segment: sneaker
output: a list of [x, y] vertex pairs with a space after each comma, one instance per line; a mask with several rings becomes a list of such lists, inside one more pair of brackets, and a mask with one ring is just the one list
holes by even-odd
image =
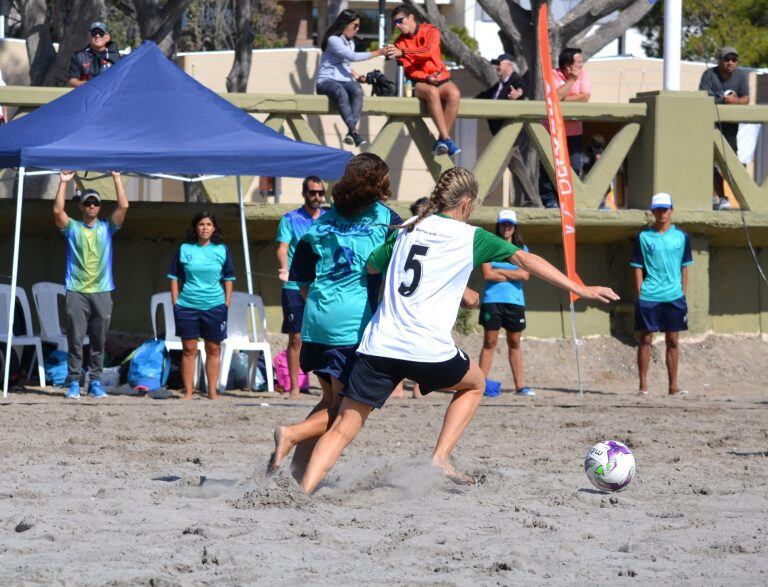
[[721, 198], [719, 204], [717, 208], [719, 210], [730, 210], [731, 208], [730, 201], [726, 198]]
[[493, 380], [486, 379], [486, 383], [484, 395], [488, 397], [498, 397], [501, 392], [501, 382]]
[[352, 139], [353, 139], [353, 143], [356, 147], [360, 147], [365, 145], [368, 143], [367, 142], [360, 134], [355, 132], [356, 133], [351, 133]]
[[89, 395], [95, 398], [103, 398], [108, 396], [107, 392], [103, 387], [100, 381], [91, 381], [89, 385]]
[[523, 396], [534, 396], [536, 395], [535, 391], [531, 390], [529, 387], [525, 386], [517, 390], [516, 395]]
[[461, 148], [455, 144], [451, 138], [447, 138], [444, 142], [447, 146], [448, 150], [447, 154], [452, 157], [457, 154], [461, 152]]
[[355, 145], [355, 141], [354, 137], [352, 133], [347, 133], [343, 139], [343, 143], [349, 145]]
[[446, 155], [449, 151], [449, 146], [445, 140], [438, 139], [435, 143], [433, 148], [432, 155], [437, 156]]
[[78, 381], [72, 381], [69, 385], [66, 393], [64, 398], [71, 399], [80, 399], [80, 386]]

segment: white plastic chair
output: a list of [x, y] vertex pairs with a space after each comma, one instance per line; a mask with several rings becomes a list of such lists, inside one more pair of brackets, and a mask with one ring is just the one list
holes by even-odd
[[[158, 305], [162, 307], [165, 329], [165, 344], [166, 348], [169, 352], [173, 350], [183, 350], [182, 340], [175, 335], [175, 322], [173, 310], [172, 297], [170, 291], [151, 295], [151, 318], [154, 336], [157, 340], [158, 336], [158, 331], [156, 322]], [[198, 345], [199, 360], [202, 360], [203, 370], [203, 377], [205, 377], [205, 372], [204, 368], [205, 360], [205, 351], [203, 342], [199, 340]], [[200, 367], [199, 362], [196, 366], [193, 385], [197, 386]]]
[[[35, 355], [30, 363], [30, 371], [34, 365], [35, 361], [37, 362], [40, 383], [43, 387], [46, 385], [41, 337], [34, 336], [30, 307], [25, 291], [17, 286], [16, 291], [17, 302], [21, 308], [23, 313], [25, 330], [24, 334], [13, 336], [12, 345], [13, 347], [35, 346]], [[0, 287], [0, 342], [7, 343], [8, 338], [7, 334], [8, 328], [8, 316], [10, 305], [10, 298], [11, 286], [3, 284]]]
[[[40, 282], [32, 285], [32, 295], [41, 329], [40, 337], [43, 342], [56, 344], [58, 349], [64, 352], [68, 352], [68, 344], [66, 334], [62, 329], [59, 313], [58, 296], [66, 297], [66, 290], [63, 285], [50, 282]], [[87, 335], [83, 342], [84, 347], [89, 344], [89, 339]]]
[[[266, 317], [263, 302], [260, 296], [239, 292], [233, 292], [228, 314], [228, 337], [222, 344], [222, 354], [220, 375], [218, 387], [220, 391], [225, 390], [233, 353], [238, 350], [249, 352], [264, 352], [268, 391], [274, 391], [274, 379], [271, 349], [267, 338]], [[254, 306], [257, 331], [250, 334], [250, 304]], [[254, 382], [257, 363], [255, 355], [249, 367], [249, 382]]]

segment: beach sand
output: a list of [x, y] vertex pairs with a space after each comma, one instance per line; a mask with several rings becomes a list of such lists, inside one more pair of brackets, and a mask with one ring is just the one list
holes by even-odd
[[[314, 497], [303, 496], [292, 478], [264, 476], [275, 426], [303, 418], [317, 399], [306, 395], [296, 401], [265, 393], [233, 392], [218, 402], [119, 397], [65, 401], [58, 389], [15, 392], [0, 404], [3, 455], [0, 476], [0, 584], [144, 585], [235, 584], [283, 585], [588, 583], [602, 585], [620, 581], [693, 584], [767, 584], [768, 572], [768, 344], [755, 337], [713, 337], [683, 344], [681, 378], [689, 397], [665, 397], [662, 346], [653, 348], [652, 397], [635, 396], [634, 350], [612, 339], [591, 339], [582, 346], [586, 395], [580, 400], [569, 341], [524, 341], [528, 383], [538, 391], [534, 399], [507, 394], [485, 399], [456, 452], [457, 466], [478, 476], [476, 487], [458, 487], [432, 473], [428, 463], [449, 395], [435, 393], [421, 400], [394, 400], [370, 418], [367, 426]], [[592, 443], [611, 438], [627, 443], [637, 457], [637, 477], [625, 492], [607, 495], [592, 488], [583, 472], [583, 459]], [[500, 347], [492, 376], [510, 381]], [[460, 341], [473, 356], [478, 351], [478, 335]]]

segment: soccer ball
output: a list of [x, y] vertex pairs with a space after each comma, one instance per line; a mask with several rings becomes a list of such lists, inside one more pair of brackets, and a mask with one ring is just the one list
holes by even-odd
[[587, 477], [594, 486], [599, 489], [612, 492], [622, 491], [627, 487], [634, 477], [636, 469], [635, 459], [630, 449], [623, 443], [613, 440], [607, 440], [594, 445], [589, 451], [585, 459], [584, 468]]

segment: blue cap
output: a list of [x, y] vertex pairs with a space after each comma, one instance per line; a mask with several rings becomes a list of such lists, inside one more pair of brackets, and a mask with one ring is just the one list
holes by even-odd
[[652, 198], [650, 209], [653, 210], [659, 208], [673, 208], [673, 204], [671, 195], [667, 193], [662, 192], [654, 195]]

